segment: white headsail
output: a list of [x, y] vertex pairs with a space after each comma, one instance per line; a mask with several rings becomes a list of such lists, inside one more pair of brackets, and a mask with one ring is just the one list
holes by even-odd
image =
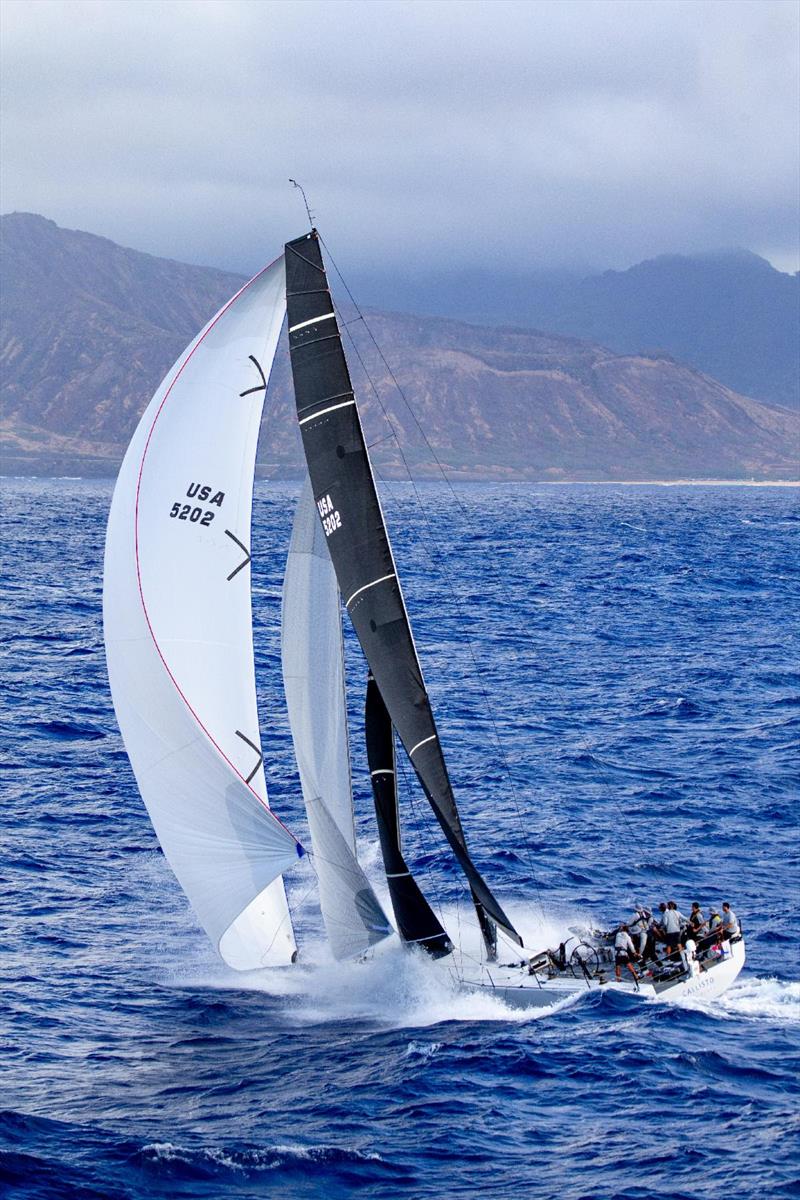
[[295, 751], [311, 833], [323, 917], [331, 949], [337, 958], [354, 957], [394, 932], [357, 860], [348, 743], [340, 598], [337, 583], [309, 482], [305, 482], [297, 507], [284, 582], [282, 616], [282, 659], [285, 691]]
[[140, 791], [165, 854], [208, 935], [229, 964], [242, 969], [292, 961], [295, 945], [281, 874], [302, 852], [293, 836], [269, 810], [260, 746], [253, 654], [249, 554], [254, 466], [264, 395], [285, 311], [283, 257], [249, 282], [206, 326], [169, 372], [144, 413], [125, 456], [114, 493], [107, 534], [104, 585], [104, 627], [109, 676], [117, 717]]

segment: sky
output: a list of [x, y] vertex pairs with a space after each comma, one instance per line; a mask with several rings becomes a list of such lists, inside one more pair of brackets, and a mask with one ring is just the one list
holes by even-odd
[[2, 211], [32, 211], [153, 254], [240, 271], [255, 270], [308, 225], [301, 199], [288, 183], [290, 176], [304, 183], [316, 221], [335, 257], [349, 269], [417, 273], [466, 270], [518, 273], [549, 268], [623, 268], [653, 255], [743, 246], [794, 272], [798, 267], [800, 6], [793, 0], [277, 0], [3, 0], [2, 19]]

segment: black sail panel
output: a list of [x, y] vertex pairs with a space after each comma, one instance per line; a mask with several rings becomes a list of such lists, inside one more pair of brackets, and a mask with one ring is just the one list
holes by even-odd
[[286, 244], [287, 304], [290, 350], [298, 418], [311, 481], [339, 586], [363, 650], [393, 724], [452, 849], [469, 882], [483, 930], [486, 916], [521, 944], [521, 940], [470, 857], [417, 656], [361, 426], [316, 232]]
[[370, 673], [367, 686], [365, 709], [365, 740], [382, 854], [392, 904], [399, 933], [404, 941], [418, 944], [434, 957], [441, 957], [451, 952], [453, 945], [415, 881], [402, 854], [399, 823], [394, 736], [390, 718], [374, 679]]

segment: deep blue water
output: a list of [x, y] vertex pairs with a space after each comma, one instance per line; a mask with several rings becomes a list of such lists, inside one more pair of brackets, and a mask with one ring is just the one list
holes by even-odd
[[[797, 949], [797, 749], [800, 724], [798, 494], [794, 488], [482, 485], [458, 489], [460, 509], [444, 487], [420, 487], [425, 517], [409, 487], [387, 487], [386, 500], [418, 644], [475, 857], [534, 943], [551, 942], [578, 915], [617, 919], [637, 900], [732, 901], [748, 932], [748, 965], [739, 983], [715, 1006], [672, 1007], [607, 994], [537, 1019], [520, 1017], [485, 999], [452, 996], [415, 958], [398, 952], [367, 966], [333, 964], [324, 955], [307, 860], [289, 882], [306, 966], [239, 977], [218, 965], [160, 854], [128, 767], [108, 696], [101, 639], [101, 561], [110, 483], [7, 481], [3, 487], [5, 741], [9, 750], [3, 808], [0, 1180], [13, 1198], [275, 1197], [466, 1197], [735, 1199], [800, 1195], [795, 1147], [800, 983]], [[254, 575], [262, 730], [272, 804], [302, 838], [305, 833], [279, 686], [277, 604], [294, 488], [258, 485]], [[469, 921], [460, 881], [418, 796], [407, 799], [409, 852], [450, 927]], [[378, 872], [363, 754], [355, 757], [362, 848], [370, 870]], [[359, 743], [362, 668], [351, 640], [353, 734]]]

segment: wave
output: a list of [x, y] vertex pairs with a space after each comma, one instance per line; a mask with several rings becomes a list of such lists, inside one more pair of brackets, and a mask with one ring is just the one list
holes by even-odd
[[[5, 1105], [42, 1115], [0, 1122], [0, 1146], [18, 1155], [16, 1185], [25, 1200], [64, 1196], [241, 1198], [277, 1194], [323, 1200], [362, 1191], [375, 1198], [500, 1195], [547, 1197], [785, 1195], [792, 1178], [790, 1039], [796, 1038], [800, 996], [786, 966], [792, 929], [777, 919], [791, 894], [796, 802], [789, 742], [797, 739], [797, 634], [788, 621], [797, 581], [789, 531], [779, 528], [797, 497], [701, 489], [668, 495], [652, 489], [471, 490], [468, 545], [439, 520], [439, 491], [430, 490], [446, 579], [438, 582], [417, 542], [413, 495], [400, 506], [395, 547], [471, 849], [530, 948], [556, 947], [571, 926], [611, 924], [640, 900], [731, 898], [747, 929], [749, 969], [720, 1000], [679, 1007], [614, 993], [577, 999], [567, 1011], [513, 1012], [491, 996], [462, 992], [444, 969], [389, 945], [365, 964], [337, 964], [324, 947], [310, 864], [286, 879], [302, 957], [297, 967], [238, 976], [217, 962], [154, 840], [118, 735], [105, 679], [98, 579], [109, 486], [85, 484], [66, 524], [62, 506], [78, 485], [10, 487], [9, 561], [14, 569], [6, 629], [11, 766], [5, 811], [8, 836], [0, 861], [0, 902], [12, 915], [3, 947], [9, 978], [1, 1024]], [[252, 534], [258, 676], [268, 788], [275, 810], [303, 837], [305, 826], [280, 681], [277, 611], [288, 530], [284, 489], [257, 488]], [[413, 776], [401, 800], [407, 854], [452, 937], [471, 955], [480, 951], [468, 895]], [[363, 688], [349, 694], [360, 846], [370, 879], [383, 877], [363, 742]], [[631, 534], [617, 547], [619, 518], [646, 531], [647, 557], [613, 570], [620, 553], [644, 548]], [[363, 680], [361, 652], [348, 625], [346, 653], [353, 680]], [[495, 733], [508, 760], [510, 781], [500, 780]], [[464, 597], [462, 618], [446, 603], [452, 586]], [[535, 875], [548, 907], [512, 900], [536, 894]], [[756, 518], [762, 527], [748, 537], [735, 518]], [[720, 558], [720, 531], [738, 530]]]
[[51, 721], [32, 724], [29, 729], [32, 735], [42, 737], [48, 740], [63, 741], [83, 741], [98, 740], [107, 736], [103, 731], [91, 726], [62, 721]]
[[216, 1177], [230, 1173], [242, 1174], [299, 1169], [306, 1171], [319, 1167], [350, 1165], [375, 1164], [394, 1173], [399, 1169], [375, 1152], [329, 1145], [311, 1147], [293, 1144], [264, 1147], [232, 1148], [215, 1148], [193, 1147], [165, 1141], [148, 1143], [135, 1153], [133, 1160], [142, 1166], [174, 1177], [177, 1173], [187, 1177]]
[[122, 1196], [139, 1198], [176, 1194], [219, 1195], [220, 1187], [240, 1195], [239, 1186], [250, 1177], [278, 1172], [286, 1194], [307, 1194], [292, 1187], [292, 1179], [298, 1186], [316, 1180], [319, 1187], [330, 1181], [355, 1188], [403, 1182], [412, 1172], [373, 1149], [327, 1143], [312, 1145], [291, 1142], [262, 1145], [230, 1140], [214, 1145], [166, 1140], [139, 1141], [130, 1137], [120, 1137], [112, 1129], [35, 1117], [12, 1110], [0, 1113], [0, 1186], [9, 1185], [15, 1195], [28, 1200], [44, 1200], [56, 1196]]
[[776, 977], [745, 977], [736, 981], [726, 993], [712, 1001], [706, 1001], [685, 999], [679, 1002], [679, 1007], [702, 1012], [721, 1020], [739, 1019], [744, 1018], [771, 1021], [790, 1026], [800, 1025], [800, 981], [783, 980]]

